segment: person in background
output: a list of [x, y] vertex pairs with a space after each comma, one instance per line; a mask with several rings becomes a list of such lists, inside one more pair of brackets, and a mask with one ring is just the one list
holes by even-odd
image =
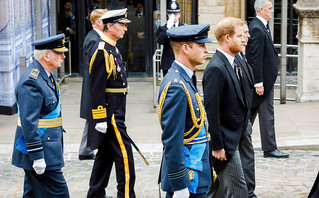
[[[250, 117], [250, 110], [252, 102], [252, 98], [254, 91], [254, 79], [253, 72], [251, 66], [247, 62], [246, 58], [243, 52], [239, 52], [239, 53], [235, 55], [235, 60], [236, 64], [241, 66], [243, 73], [243, 78], [242, 85], [245, 86], [244, 90], [244, 94], [246, 102], [248, 108], [247, 119], [248, 123], [244, 134], [243, 135], [240, 140], [238, 148], [242, 164], [243, 170], [248, 191], [248, 198], [257, 198], [254, 192], [255, 188], [255, 171], [254, 154], [254, 150], [251, 137], [252, 131], [252, 126], [249, 119]], [[245, 39], [244, 46], [246, 46], [250, 36], [248, 29], [247, 22], [243, 20], [244, 23], [243, 26], [244, 35]]]
[[87, 145], [88, 124], [92, 116], [91, 106], [90, 91], [89, 69], [90, 59], [90, 53], [96, 42], [103, 34], [103, 22], [99, 19], [108, 11], [105, 9], [95, 9], [90, 15], [90, 20], [93, 28], [86, 36], [83, 43], [83, 52], [84, 60], [85, 64], [83, 70], [82, 92], [81, 96], [80, 117], [86, 120], [85, 123], [81, 143], [79, 149], [79, 159], [82, 160], [90, 159], [94, 159], [95, 157], [94, 151], [90, 149]]
[[208, 120], [209, 126], [208, 130], [212, 139], [212, 144], [213, 166], [217, 174], [217, 180], [210, 188], [208, 194], [209, 198], [233, 197], [240, 198], [247, 198], [247, 186], [245, 180], [238, 148], [240, 140], [246, 130], [248, 109], [245, 98], [245, 86], [242, 86], [244, 76], [241, 67], [234, 62], [236, 54], [243, 51], [245, 39], [243, 33], [243, 20], [236, 18], [228, 17], [219, 21], [214, 32], [216, 38], [218, 42], [218, 46], [216, 52], [208, 64], [204, 72], [203, 80], [204, 102]]
[[264, 157], [284, 158], [288, 158], [289, 154], [278, 151], [275, 134], [274, 113], [273, 98], [274, 100], [274, 86], [278, 73], [278, 55], [273, 42], [267, 22], [271, 19], [274, 11], [272, 3], [268, 0], [255, 0], [254, 7], [256, 12], [256, 16], [250, 24], [249, 27], [249, 32], [251, 36], [246, 47], [246, 56], [249, 64], [253, 70], [255, 81], [255, 92], [253, 95], [253, 99], [251, 111], [250, 120], [253, 126], [257, 113], [259, 118], [259, 124], [261, 139], [262, 150], [264, 151]]
[[194, 25], [184, 26], [168, 30], [167, 34], [170, 38], [172, 47], [176, 58], [168, 72], [161, 83], [159, 95], [159, 108], [158, 112], [160, 123], [162, 130], [163, 155], [161, 167], [161, 186], [162, 190], [167, 192], [166, 197], [181, 198], [191, 197], [192, 198], [204, 198], [208, 189], [212, 182], [211, 173], [211, 167], [209, 161], [209, 137], [207, 129], [207, 123], [205, 110], [199, 92], [197, 88], [196, 77], [194, 73], [196, 65], [204, 64], [208, 50], [205, 44], [212, 41], [207, 37], [210, 25], [204, 24], [202, 25]]
[[115, 162], [115, 167], [117, 182], [117, 197], [122, 198], [135, 198], [134, 186], [135, 182], [135, 176], [134, 161], [130, 139], [127, 133], [125, 124], [126, 98], [128, 91], [127, 79], [124, 62], [120, 53], [116, 46], [116, 42], [123, 37], [127, 29], [126, 24], [131, 22], [126, 18], [128, 9], [113, 10], [107, 11], [100, 19], [104, 22], [103, 35], [98, 40], [92, 49], [89, 69], [90, 81], [90, 90], [92, 113], [92, 118], [89, 123], [88, 146], [93, 150], [98, 148], [91, 175], [89, 185], [90, 187], [87, 196], [88, 198], [95, 197], [105, 197], [105, 188], [107, 187], [113, 164]]
[[179, 20], [181, 13], [180, 7], [177, 1], [176, 0], [172, 0], [168, 5], [167, 12], [168, 19], [167, 24], [164, 25], [159, 27], [157, 31], [156, 39], [159, 44], [163, 45], [163, 50], [161, 60], [161, 66], [160, 66], [163, 71], [163, 75], [165, 76], [172, 64], [175, 59], [173, 50], [172, 49], [169, 39], [166, 33], [168, 29], [174, 28], [177, 27], [185, 25], [179, 22]]
[[25, 173], [23, 197], [34, 197], [38, 198], [49, 197], [60, 197], [69, 198], [69, 193], [67, 185], [61, 169], [64, 165], [63, 152], [63, 134], [61, 110], [60, 91], [53, 75], [53, 71], [60, 67], [65, 57], [64, 52], [69, 51], [64, 45], [65, 34], [60, 34], [55, 36], [50, 37], [39, 40], [32, 43], [35, 48], [34, 53], [35, 60], [28, 66], [21, 76], [15, 90], [18, 110], [18, 124], [16, 130], [12, 159], [12, 164], [23, 169]]

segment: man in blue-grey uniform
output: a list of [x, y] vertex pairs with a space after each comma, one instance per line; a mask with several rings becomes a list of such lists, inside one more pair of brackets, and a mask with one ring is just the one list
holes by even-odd
[[59, 87], [53, 75], [53, 71], [60, 67], [65, 57], [64, 52], [69, 51], [64, 45], [64, 33], [39, 40], [32, 43], [35, 48], [34, 53], [35, 60], [30, 64], [21, 76], [15, 90], [18, 109], [18, 122], [16, 131], [12, 159], [12, 164], [20, 168], [24, 168], [25, 176], [23, 197], [35, 197], [39, 198], [46, 197], [69, 197], [68, 188], [61, 169], [64, 165], [63, 152], [63, 133]]
[[127, 8], [123, 9], [107, 11], [101, 18], [104, 24], [103, 35], [97, 41], [91, 53], [91, 57], [89, 69], [90, 79], [90, 91], [92, 107], [92, 118], [89, 123], [88, 146], [93, 150], [98, 149], [93, 167], [89, 184], [90, 186], [87, 197], [105, 197], [105, 189], [107, 186], [114, 161], [118, 185], [117, 188], [118, 190], [117, 197], [122, 198], [135, 198], [134, 186], [135, 180], [134, 160], [131, 145], [131, 141], [127, 134], [125, 123], [126, 97], [128, 92], [127, 79], [125, 68], [121, 55], [116, 46], [116, 42], [123, 37], [127, 29], [125, 25], [131, 21], [127, 19]]
[[176, 0], [173, 0], [169, 2], [167, 9], [167, 15], [169, 19], [168, 18], [167, 24], [163, 25], [158, 28], [157, 33], [156, 39], [159, 44], [163, 45], [163, 49], [161, 61], [161, 68], [163, 71], [163, 75], [165, 76], [170, 68], [174, 60], [175, 60], [174, 53], [171, 46], [170, 41], [167, 35], [167, 30], [173, 28], [181, 26], [185, 25], [184, 24], [179, 22], [179, 17], [180, 19], [181, 13], [180, 6]]
[[196, 85], [195, 66], [204, 63], [208, 51], [205, 43], [209, 43], [212, 41], [207, 37], [210, 26], [204, 24], [202, 25], [194, 25], [184, 26], [168, 30], [166, 34], [170, 37], [172, 47], [175, 55], [175, 60], [164, 78], [160, 88], [159, 96], [159, 110], [158, 114], [160, 123], [162, 130], [163, 156], [161, 168], [161, 186], [162, 190], [167, 192], [166, 197], [180, 198], [191, 197], [201, 198], [206, 196], [207, 191], [212, 182], [211, 175], [211, 170], [209, 162], [209, 135], [207, 131], [207, 127], [206, 115], [200, 95]]

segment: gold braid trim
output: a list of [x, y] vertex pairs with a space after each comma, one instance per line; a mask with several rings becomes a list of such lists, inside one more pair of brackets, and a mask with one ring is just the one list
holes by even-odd
[[[181, 80], [180, 84], [184, 87], [186, 94], [188, 103], [190, 108], [191, 116], [194, 126], [193, 125], [192, 129], [185, 133], [184, 132], [184, 137], [188, 135], [192, 130], [194, 127], [198, 128], [198, 130], [194, 135], [187, 139], [184, 139], [184, 145], [187, 144], [196, 138], [199, 134], [203, 126], [206, 121], [206, 114], [204, 108], [202, 104], [202, 101], [198, 93], [195, 93], [195, 97], [199, 107], [200, 113], [200, 117], [198, 120], [197, 118], [194, 111], [191, 98], [189, 92], [183, 82]], [[198, 126], [198, 121], [200, 121], [200, 123]]]
[[98, 51], [98, 49], [96, 49], [96, 50], [91, 58], [89, 68], [89, 74], [91, 74], [92, 67], [97, 53]]
[[171, 81], [167, 83], [167, 84], [163, 90], [163, 91], [160, 97], [159, 103], [158, 114], [159, 122], [161, 125], [161, 115], [162, 109], [167, 93], [169, 87], [171, 83]]
[[113, 54], [111, 53], [110, 52], [109, 59], [110, 71], [111, 69], [113, 73], [113, 77], [115, 81], [116, 76], [117, 78], [116, 67]]

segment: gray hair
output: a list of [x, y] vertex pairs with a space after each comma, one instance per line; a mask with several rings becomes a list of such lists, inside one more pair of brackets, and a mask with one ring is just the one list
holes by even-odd
[[43, 50], [39, 50], [35, 49], [33, 55], [36, 60], [37, 60], [41, 59], [44, 53], [46, 52], [50, 52], [52, 51], [47, 49]]
[[265, 7], [267, 2], [271, 2], [268, 0], [256, 0], [254, 4], [254, 6], [255, 12], [259, 12], [260, 7], [261, 8], [264, 8]]

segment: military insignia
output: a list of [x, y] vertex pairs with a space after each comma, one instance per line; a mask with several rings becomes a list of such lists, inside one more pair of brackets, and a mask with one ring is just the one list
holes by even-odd
[[193, 170], [190, 170], [189, 173], [189, 177], [191, 181], [195, 176], [195, 174]]
[[176, 70], [174, 71], [177, 73], [180, 71]]
[[121, 69], [118, 65], [117, 67], [117, 72], [120, 72], [121, 70]]
[[174, 79], [174, 82], [177, 83], [177, 79]]
[[101, 41], [102, 42], [99, 42], [98, 48], [99, 50], [103, 50], [105, 45], [105, 42]]
[[174, 2], [176, 1], [172, 2], [171, 7], [172, 11], [173, 10], [177, 9], [177, 4]]
[[65, 40], [65, 38], [62, 39], [62, 43], [64, 46]]
[[40, 72], [38, 69], [32, 69], [32, 70], [29, 76], [30, 78], [37, 79]]

